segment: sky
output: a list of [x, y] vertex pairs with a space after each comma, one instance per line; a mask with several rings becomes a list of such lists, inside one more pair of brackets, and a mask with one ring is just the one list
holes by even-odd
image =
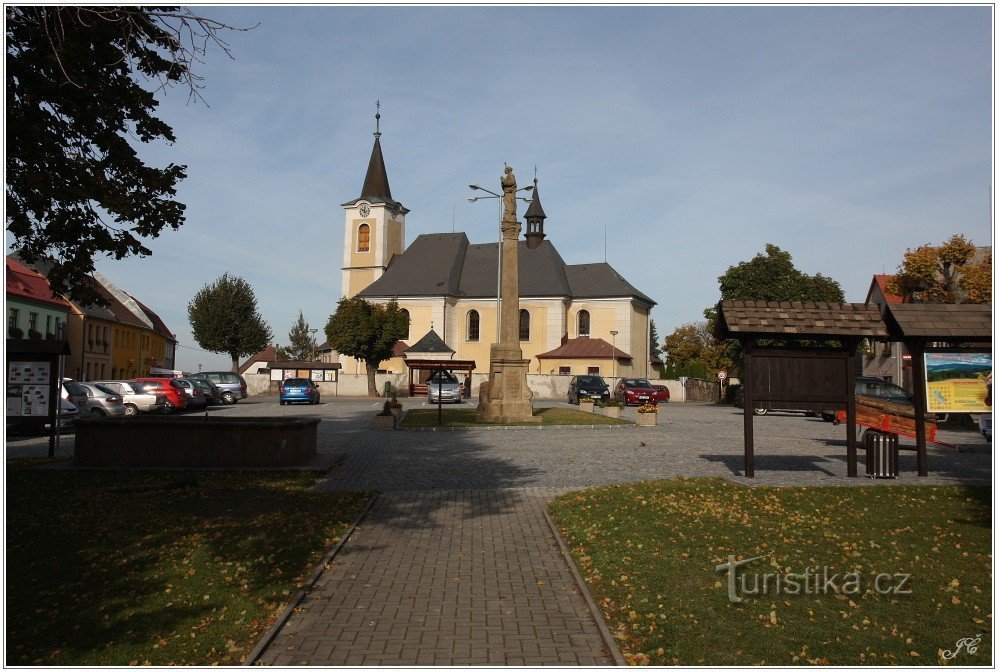
[[179, 140], [143, 147], [141, 154], [156, 165], [185, 164], [189, 172], [177, 195], [187, 205], [185, 226], [150, 241], [151, 258], [98, 259], [97, 270], [153, 308], [178, 335], [177, 368], [229, 368], [228, 356], [200, 351], [191, 334], [185, 307], [196, 291], [228, 271], [250, 282], [278, 343], [284, 344], [300, 309], [320, 334], [340, 295], [344, 215], [340, 204], [359, 197], [373, 141], [375, 100], [381, 100], [382, 144], [393, 196], [407, 207], [407, 244], [421, 233], [465, 231], [472, 243], [497, 240], [498, 207], [491, 201], [469, 204], [469, 182], [496, 189], [505, 161], [526, 185], [536, 165], [549, 239], [568, 263], [596, 262], [605, 259], [658, 304], [651, 313], [662, 338], [719, 300], [717, 276], [774, 243], [790, 253], [801, 271], [827, 275], [841, 282], [847, 301], [864, 301], [873, 274], [894, 271], [907, 249], [962, 233], [978, 244], [991, 245], [992, 136], [991, 7], [630, 7], [384, 8], [379, 7], [199, 7], [198, 12], [250, 30], [227, 34], [233, 58], [212, 50], [201, 67], [206, 103], [191, 103], [182, 87], [162, 93], [160, 112]]

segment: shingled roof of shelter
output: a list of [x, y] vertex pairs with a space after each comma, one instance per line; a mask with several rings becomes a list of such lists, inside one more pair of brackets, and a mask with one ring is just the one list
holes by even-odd
[[630, 355], [600, 338], [592, 338], [581, 337], [570, 339], [553, 350], [537, 355], [537, 359], [621, 359], [632, 360]]
[[900, 340], [906, 338], [922, 338], [932, 340], [961, 340], [990, 341], [992, 336], [992, 304], [955, 304], [906, 303], [888, 305], [884, 318], [891, 337]]
[[887, 330], [876, 306], [857, 303], [799, 302], [748, 301], [724, 300], [719, 303], [716, 333], [719, 338], [758, 337], [782, 337], [811, 338], [846, 336], [880, 338], [887, 337]]
[[[465, 298], [492, 298], [496, 296], [499, 243], [470, 244], [464, 232], [419, 235], [408, 248], [391, 263], [382, 276], [357, 295], [362, 298], [376, 298], [434, 296], [449, 296]], [[653, 300], [635, 288], [607, 263], [567, 265], [552, 243], [545, 239], [534, 249], [529, 249], [524, 240], [518, 243], [519, 291], [521, 297], [551, 297], [600, 298], [632, 297], [654, 305]]]
[[424, 353], [435, 353], [452, 354], [456, 352], [447, 345], [432, 328], [428, 333], [411, 346], [404, 352], [417, 354]]

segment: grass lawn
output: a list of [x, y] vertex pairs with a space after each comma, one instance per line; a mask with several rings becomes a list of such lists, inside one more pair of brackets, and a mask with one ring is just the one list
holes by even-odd
[[7, 462], [7, 663], [52, 665], [207, 664], [238, 664], [320, 558], [330, 549], [365, 504], [366, 494], [310, 492], [315, 473], [126, 473], [31, 470], [16, 462]]
[[[612, 418], [575, 409], [559, 408], [534, 408], [534, 416], [542, 418], [541, 425], [565, 425], [634, 424], [630, 421]], [[442, 409], [443, 426], [454, 427], [480, 427], [487, 424], [522, 425], [537, 426], [526, 423], [480, 423], [476, 421], [475, 414], [476, 409], [472, 407]], [[400, 428], [430, 427], [437, 426], [437, 408], [424, 408], [407, 411]]]
[[[942, 650], [954, 650], [959, 639], [983, 635], [974, 656], [963, 650], [947, 664], [990, 665], [992, 652], [991, 489], [946, 486], [816, 487], [804, 488], [740, 487], [720, 479], [674, 479], [583, 490], [555, 499], [551, 511], [622, 652], [631, 664], [674, 665], [938, 665]], [[770, 583], [768, 593], [747, 597], [740, 589], [743, 576], [750, 591], [761, 574], [799, 574], [814, 566], [828, 566], [830, 574], [859, 572], [863, 592], [850, 595], [815, 591], [812, 577], [808, 595], [799, 579], [799, 594], [778, 594]], [[716, 570], [731, 554], [740, 559], [765, 556], [737, 570], [742, 603], [729, 602], [727, 574]], [[877, 593], [873, 588], [876, 574], [891, 574], [882, 586], [898, 586], [894, 573], [910, 573], [909, 595]]]

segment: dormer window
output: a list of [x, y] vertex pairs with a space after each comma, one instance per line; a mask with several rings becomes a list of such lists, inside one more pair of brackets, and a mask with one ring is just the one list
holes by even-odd
[[361, 224], [358, 230], [358, 252], [366, 252], [370, 250], [370, 226], [367, 224]]

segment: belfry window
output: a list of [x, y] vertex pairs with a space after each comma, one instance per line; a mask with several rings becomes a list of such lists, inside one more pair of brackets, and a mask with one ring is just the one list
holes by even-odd
[[406, 324], [406, 333], [404, 337], [405, 340], [409, 339], [411, 321], [410, 314], [408, 310], [403, 308], [401, 311], [405, 318]]
[[521, 309], [519, 315], [519, 341], [529, 341], [530, 335], [530, 313], [525, 309]]
[[590, 313], [586, 310], [580, 310], [577, 318], [578, 322], [578, 337], [590, 337]]
[[361, 224], [358, 230], [358, 252], [365, 252], [370, 250], [370, 226], [367, 224]]

